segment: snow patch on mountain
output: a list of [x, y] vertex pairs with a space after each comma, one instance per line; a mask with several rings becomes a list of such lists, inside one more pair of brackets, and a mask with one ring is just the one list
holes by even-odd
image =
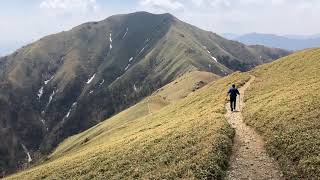
[[203, 47], [208, 53], [212, 59], [216, 62], [218, 62], [217, 57], [216, 59], [208, 49], [206, 46], [203, 46]]
[[41, 121], [43, 125], [46, 129], [47, 132], [49, 130], [46, 124], [46, 121], [43, 119], [39, 120]]
[[126, 29], [126, 31], [122, 38], [123, 40], [125, 38], [129, 30], [128, 26]]
[[29, 164], [32, 160], [32, 159], [30, 154], [28, 150], [25, 145], [21, 143], [21, 145], [23, 149], [27, 156]]
[[51, 76], [49, 79], [44, 81], [44, 84], [47, 85], [54, 77], [55, 76]]
[[113, 46], [112, 45], [113, 40], [112, 39], [112, 33], [110, 33], [109, 36], [110, 46], [110, 50], [111, 50]]
[[44, 87], [42, 86], [39, 90], [37, 96], [38, 94], [38, 99], [40, 99], [42, 97], [43, 93], [43, 91]]
[[142, 54], [147, 47], [148, 45], [147, 43], [140, 51], [138, 54], [138, 56]]
[[77, 103], [78, 102], [74, 102], [68, 111], [63, 120], [64, 121], [67, 117], [68, 119], [73, 109], [76, 107]]
[[102, 86], [104, 84], [105, 80], [104, 79], [100, 82], [99, 86]]
[[49, 106], [55, 94], [55, 90], [54, 89], [51, 95], [50, 94], [49, 100], [46, 106], [47, 108]]
[[131, 65], [130, 62], [125, 68], [124, 70], [127, 71]]
[[131, 57], [128, 62], [129, 62], [127, 66], [126, 66], [124, 70], [127, 71], [131, 65], [131, 63], [134, 59], [135, 58]]
[[136, 93], [138, 90], [138, 89], [135, 84], [134, 84], [133, 88]]
[[90, 76], [92, 77], [88, 79], [86, 83], [89, 84], [90, 84], [95, 77], [96, 74], [92, 75], [94, 76]]

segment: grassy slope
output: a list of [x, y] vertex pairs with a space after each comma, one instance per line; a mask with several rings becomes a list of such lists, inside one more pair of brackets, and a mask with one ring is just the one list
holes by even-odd
[[297, 53], [270, 64], [264, 65], [259, 67], [252, 72], [257, 77], [256, 81], [251, 87], [247, 94], [246, 107], [244, 115], [246, 122], [255, 127], [266, 137], [268, 151], [278, 159], [282, 167], [289, 178], [293, 178], [316, 179], [320, 177], [320, 108], [320, 96], [319, 92], [320, 86], [320, 49], [312, 49]]
[[190, 94], [190, 92], [194, 91], [197, 83], [201, 81], [205, 84], [214, 80], [218, 79], [219, 77], [213, 74], [208, 72], [198, 71], [193, 71], [191, 72], [186, 74], [170, 83], [162, 88], [161, 88], [151, 95], [153, 95], [153, 96], [157, 95], [162, 97], [166, 100], [171, 102], [174, 101], [179, 100], [186, 97], [186, 96]]
[[[81, 178], [85, 179], [98, 178], [118, 179], [129, 178], [155, 178], [159, 179], [182, 178], [199, 178], [208, 177], [221, 178], [224, 174], [226, 166], [227, 156], [232, 144], [233, 131], [224, 118], [225, 90], [231, 83], [236, 81], [240, 85], [249, 79], [249, 75], [237, 73], [229, 77], [224, 78], [210, 84], [179, 101], [177, 101], [163, 108], [157, 112], [149, 114], [140, 118], [134, 119], [118, 126], [116, 125], [112, 127], [113, 120], [111, 119], [97, 126], [106, 128], [97, 136], [91, 139], [86, 137], [90, 132], [96, 130], [92, 129], [78, 135], [76, 139], [82, 139], [82, 145], [75, 148], [71, 149], [62, 156], [57, 159], [60, 150], [58, 148], [55, 155], [46, 163], [10, 177], [8, 179], [64, 178]], [[69, 139], [65, 143], [70, 144]]]
[[67, 139], [57, 147], [57, 149], [50, 156], [50, 158], [56, 158], [61, 156], [66, 152], [71, 150], [76, 149], [80, 146], [86, 141], [95, 138], [101, 134], [115, 128], [117, 128], [131, 121], [145, 116], [156, 112], [160, 110], [164, 107], [179, 100], [184, 98], [191, 93], [192, 93], [193, 87], [197, 82], [202, 81], [208, 83], [218, 79], [219, 77], [211, 73], [199, 71], [193, 71], [179, 78], [160, 89], [151, 96], [146, 98], [139, 103], [125, 110], [113, 117], [104, 122], [97, 125], [82, 133], [73, 136]]

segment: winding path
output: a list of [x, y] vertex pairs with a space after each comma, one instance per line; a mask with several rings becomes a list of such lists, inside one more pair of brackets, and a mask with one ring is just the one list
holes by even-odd
[[[232, 127], [236, 132], [232, 153], [229, 163], [229, 169], [227, 173], [226, 180], [240, 180], [244, 179], [249, 180], [273, 180], [284, 179], [282, 174], [277, 164], [273, 159], [268, 156], [264, 147], [264, 142], [261, 136], [256, 133], [255, 130], [245, 124], [242, 117], [241, 111], [244, 106], [244, 97], [245, 91], [255, 79], [255, 77], [251, 75], [251, 79], [240, 89], [241, 98], [240, 99], [241, 110], [237, 112], [231, 112], [229, 102], [226, 105], [227, 112], [225, 116]], [[237, 108], [239, 110], [239, 104]]]

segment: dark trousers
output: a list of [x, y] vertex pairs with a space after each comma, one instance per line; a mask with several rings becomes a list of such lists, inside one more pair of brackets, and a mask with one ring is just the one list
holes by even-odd
[[236, 97], [234, 98], [230, 98], [230, 106], [231, 110], [236, 110]]

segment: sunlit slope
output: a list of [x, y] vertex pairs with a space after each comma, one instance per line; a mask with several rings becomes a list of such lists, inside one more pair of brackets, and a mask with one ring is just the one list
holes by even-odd
[[281, 59], [273, 63], [260, 66], [252, 72], [257, 77], [256, 81], [251, 87], [246, 96], [246, 106], [244, 115], [246, 122], [255, 127], [263, 134], [267, 142], [266, 146], [270, 153], [278, 159], [287, 176], [294, 179], [320, 179], [320, 81], [320, 49], [309, 49]]
[[186, 97], [187, 95], [196, 90], [199, 89], [208, 83], [214, 80], [218, 79], [218, 76], [208, 72], [200, 71], [192, 71], [170, 83], [162, 88], [161, 88], [151, 95], [154, 96], [160, 96], [164, 98], [166, 100], [171, 102], [174, 101], [179, 100]]
[[[35, 179], [39, 178], [56, 179], [80, 178], [85, 179], [99, 178], [112, 179], [153, 178], [159, 179], [182, 178], [219, 178], [223, 177], [226, 168], [227, 156], [232, 144], [233, 131], [224, 118], [224, 114], [225, 110], [224, 106], [226, 98], [225, 90], [232, 82], [236, 82], [240, 85], [249, 79], [249, 75], [237, 73], [226, 78], [220, 79], [191, 94], [187, 97], [181, 100], [168, 105], [160, 110], [137, 119], [132, 120], [119, 126], [112, 127], [108, 130], [104, 130], [97, 136], [89, 138], [85, 138], [94, 128], [77, 135], [79, 139], [85, 139], [79, 147], [66, 152], [63, 156], [31, 169], [9, 177], [9, 179]], [[110, 122], [112, 125], [112, 119], [100, 124], [100, 127], [107, 127]]]
[[82, 133], [73, 136], [67, 139], [57, 147], [57, 148], [50, 156], [51, 160], [65, 154], [67, 151], [76, 150], [79, 146], [83, 146], [83, 142], [85, 142], [91, 139], [96, 138], [103, 133], [105, 133], [112, 129], [118, 128], [135, 119], [140, 118], [149, 114], [154, 113], [158, 111], [164, 107], [174, 102], [184, 98], [188, 95], [194, 91], [194, 87], [201, 82], [205, 85], [219, 78], [218, 76], [212, 73], [205, 72], [199, 71], [193, 71], [181, 77], [165, 86], [149, 97], [143, 100], [139, 103], [135, 105], [107, 120]]

